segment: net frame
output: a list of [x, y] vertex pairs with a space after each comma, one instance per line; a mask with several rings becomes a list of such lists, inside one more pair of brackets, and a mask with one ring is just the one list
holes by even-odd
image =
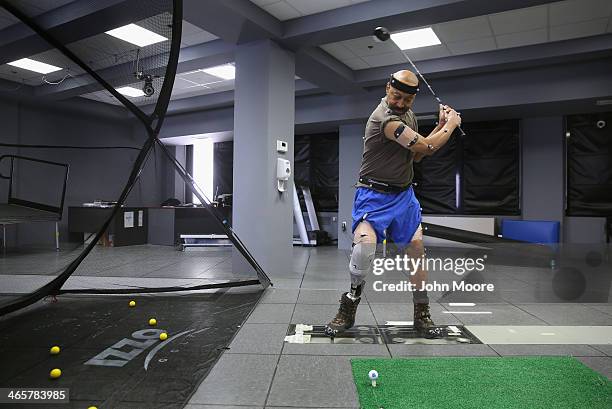
[[[0, 5], [73, 62], [94, 79], [107, 91], [120, 102], [141, 122], [147, 133], [147, 137], [133, 165], [128, 179], [110, 214], [94, 237], [78, 256], [56, 277], [47, 284], [32, 292], [20, 297], [6, 305], [0, 307], [0, 316], [13, 312], [26, 307], [46, 297], [72, 293], [87, 294], [118, 294], [153, 293], [202, 290], [207, 289], [261, 285], [265, 288], [273, 284], [261, 266], [229, 225], [228, 221], [219, 213], [197, 185], [192, 177], [182, 165], [171, 153], [158, 137], [165, 119], [177, 70], [181, 39], [183, 12], [183, 0], [172, 0], [172, 41], [162, 87], [153, 112], [149, 115], [121, 94], [65, 45], [37, 24], [35, 20], [6, 0], [0, 0]], [[121, 208], [139, 177], [154, 146], [159, 147], [192, 192], [211, 213], [226, 233], [231, 242], [256, 272], [257, 280], [241, 280], [185, 287], [172, 287], [116, 289], [88, 289], [70, 290], [61, 288], [102, 237]]]

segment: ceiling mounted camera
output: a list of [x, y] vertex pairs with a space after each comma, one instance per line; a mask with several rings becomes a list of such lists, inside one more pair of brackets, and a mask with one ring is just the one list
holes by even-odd
[[142, 90], [146, 97], [150, 97], [155, 93], [155, 89], [153, 85], [153, 76], [148, 74], [145, 74], [141, 72], [137, 73], [137, 75], [138, 80], [143, 80], [144, 82]]

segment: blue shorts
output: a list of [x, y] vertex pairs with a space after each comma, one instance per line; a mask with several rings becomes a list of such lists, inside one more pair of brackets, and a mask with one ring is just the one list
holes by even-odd
[[374, 229], [377, 236], [377, 243], [381, 243], [385, 238], [389, 238], [399, 245], [408, 245], [421, 223], [421, 209], [412, 187], [399, 193], [381, 193], [365, 187], [358, 187], [356, 191], [352, 213], [352, 231], [353, 233], [360, 222], [367, 221]]

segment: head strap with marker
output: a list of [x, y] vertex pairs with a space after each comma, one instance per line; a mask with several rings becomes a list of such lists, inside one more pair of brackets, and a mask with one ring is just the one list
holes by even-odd
[[410, 94], [416, 94], [419, 90], [418, 86], [412, 86], [404, 83], [396, 79], [392, 74], [389, 81], [390, 85], [396, 89], [403, 92]]

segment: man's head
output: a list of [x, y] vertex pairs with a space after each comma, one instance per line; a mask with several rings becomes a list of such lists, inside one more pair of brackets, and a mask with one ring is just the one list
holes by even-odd
[[[386, 93], [387, 103], [391, 109], [399, 113], [405, 113], [411, 108], [417, 93], [411, 93], [411, 88], [418, 87], [419, 83], [418, 79], [415, 74], [408, 70], [401, 70], [394, 73], [392, 76], [396, 83], [394, 88], [391, 79], [386, 85]], [[404, 90], [398, 89], [399, 88], [404, 88]]]

